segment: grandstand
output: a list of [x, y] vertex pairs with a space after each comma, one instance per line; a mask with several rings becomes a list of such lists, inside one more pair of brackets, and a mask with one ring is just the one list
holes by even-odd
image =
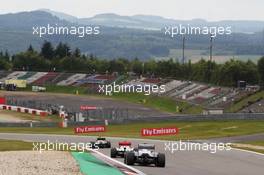
[[30, 77], [29, 77], [26, 79], [24, 80], [27, 80], [27, 83], [30, 84], [36, 81], [47, 74], [47, 72], [38, 72], [34, 74]]
[[57, 85], [62, 86], [67, 86], [75, 84], [78, 80], [84, 79], [87, 75], [85, 74], [74, 74], [70, 76], [66, 79], [62, 80], [61, 81], [57, 83]]
[[[98, 84], [111, 84], [114, 82], [117, 84], [123, 84], [135, 86], [146, 86], [161, 85], [165, 85], [165, 92], [158, 92], [156, 95], [169, 97], [176, 100], [183, 100], [193, 104], [199, 104], [205, 107], [218, 107], [225, 108], [229, 106], [229, 105], [250, 94], [258, 89], [250, 90], [248, 89], [244, 90], [232, 88], [224, 87], [210, 86], [202, 83], [189, 81], [175, 80], [171, 79], [149, 78], [141, 77], [139, 78], [131, 76], [124, 76], [95, 74], [91, 75], [90, 74], [72, 73], [44, 72], [36, 72], [16, 71], [12, 72], [4, 71], [0, 71], [0, 82], [9, 79], [15, 79], [26, 80], [27, 84], [43, 86], [44, 85], [72, 86], [80, 86], [87, 87], [87, 92], [98, 92]], [[257, 107], [255, 111], [260, 111]]]
[[36, 80], [31, 84], [38, 85], [40, 85], [51, 84], [53, 79], [55, 79], [59, 74], [60, 73], [52, 72], [48, 72], [48, 73]]
[[19, 79], [17, 78], [23, 76], [28, 72], [20, 71], [17, 71], [13, 72], [9, 74], [8, 75], [1, 78], [0, 81], [3, 82], [6, 80], [11, 79]]

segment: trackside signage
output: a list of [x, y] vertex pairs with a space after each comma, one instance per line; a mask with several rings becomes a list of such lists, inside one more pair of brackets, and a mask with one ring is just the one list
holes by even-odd
[[0, 97], [0, 104], [6, 104], [6, 99], [4, 97]]
[[144, 136], [153, 136], [168, 135], [174, 135], [178, 134], [179, 130], [178, 128], [174, 127], [166, 127], [162, 128], [143, 128], [141, 131], [141, 135]]
[[100, 132], [104, 132], [106, 131], [106, 127], [104, 126], [82, 126], [74, 128], [75, 133], [78, 134], [85, 133]]
[[98, 108], [96, 106], [92, 106], [82, 105], [81, 107], [80, 105], [80, 110], [96, 110]]

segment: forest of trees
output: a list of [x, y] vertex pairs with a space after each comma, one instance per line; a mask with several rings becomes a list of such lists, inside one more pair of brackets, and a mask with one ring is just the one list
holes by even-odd
[[162, 60], [158, 61], [151, 59], [147, 61], [142, 61], [136, 58], [132, 60], [130, 60], [123, 58], [119, 58], [111, 60], [102, 59], [98, 58], [94, 55], [85, 55], [81, 53], [80, 49], [77, 48], [72, 50], [66, 43], [59, 43], [55, 48], [50, 42], [46, 41], [42, 45], [40, 53], [37, 51], [30, 45], [26, 51], [10, 56], [8, 52], [0, 52], [0, 70], [13, 70], [36, 71], [47, 71], [70, 72], [97, 73], [110, 73], [117, 72], [120, 74], [125, 74], [129, 72], [133, 72], [139, 75], [143, 74], [148, 76], [173, 78], [175, 79], [197, 81], [219, 85], [228, 86], [236, 86], [238, 80], [242, 80], [246, 81], [250, 84], [264, 84], [264, 56], [259, 60], [257, 64], [249, 60], [245, 62], [237, 60], [230, 60], [222, 64], [208, 61], [202, 59], [198, 62], [194, 63], [189, 62], [184, 64], [170, 60]]

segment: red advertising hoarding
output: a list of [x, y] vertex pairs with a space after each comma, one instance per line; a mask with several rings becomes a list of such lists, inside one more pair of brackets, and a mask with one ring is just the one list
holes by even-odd
[[106, 131], [106, 127], [104, 126], [82, 126], [74, 128], [74, 130], [76, 134], [85, 133], [100, 132], [104, 132]]
[[174, 127], [166, 127], [162, 128], [143, 128], [141, 131], [141, 135], [144, 136], [154, 136], [169, 135], [174, 135], [178, 134], [179, 130], [178, 128]]
[[98, 108], [96, 106], [92, 106], [82, 105], [81, 107], [80, 105], [80, 110], [96, 110]]
[[0, 97], [0, 104], [6, 104], [6, 100], [5, 97]]

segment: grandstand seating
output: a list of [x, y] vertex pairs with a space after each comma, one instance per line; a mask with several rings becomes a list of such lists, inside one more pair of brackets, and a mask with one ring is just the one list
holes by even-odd
[[26, 74], [19, 77], [17, 78], [21, 80], [26, 80], [31, 77], [35, 74], [37, 73], [35, 72], [27, 72]]
[[53, 83], [51, 84], [56, 84], [62, 81], [67, 79], [73, 75], [75, 74], [72, 73], [61, 73], [51, 81]]
[[0, 82], [1, 80], [1, 79], [6, 77], [13, 72], [9, 71], [0, 71]]
[[190, 100], [194, 97], [196, 97], [196, 95], [206, 90], [207, 88], [208, 90], [208, 86], [202, 85], [198, 85], [197, 87], [192, 89], [189, 91], [184, 94], [186, 94], [186, 98], [189, 100]]
[[177, 80], [173, 80], [171, 81], [166, 84], [165, 85], [165, 92], [163, 94], [164, 96], [168, 96], [172, 93], [175, 92], [178, 87], [186, 83], [187, 82]]
[[52, 78], [53, 79], [59, 75], [59, 73], [53, 72], [48, 72], [47, 74], [34, 81], [32, 84], [35, 85], [41, 85], [50, 84], [52, 82]]
[[64, 80], [61, 81], [57, 83], [57, 85], [64, 86], [74, 85], [77, 81], [86, 77], [88, 75], [84, 74], [73, 74], [73, 75]]
[[175, 89], [177, 90], [171, 94], [170, 93], [170, 97], [172, 97], [181, 98], [182, 96], [183, 95], [190, 90], [197, 87], [198, 85], [194, 83], [195, 84], [192, 83], [187, 84], [189, 85], [183, 86], [179, 89]]
[[141, 82], [145, 83], [158, 84], [159, 84], [161, 80], [156, 78], [147, 78], [141, 81]]
[[27, 79], [27, 83], [30, 84], [39, 79], [47, 74], [47, 72], [37, 72], [37, 73], [28, 78]]
[[4, 81], [10, 79], [16, 79], [21, 76], [25, 75], [27, 72], [23, 71], [16, 71], [14, 72], [13, 72], [9, 74], [5, 77], [1, 78], [0, 81]]

